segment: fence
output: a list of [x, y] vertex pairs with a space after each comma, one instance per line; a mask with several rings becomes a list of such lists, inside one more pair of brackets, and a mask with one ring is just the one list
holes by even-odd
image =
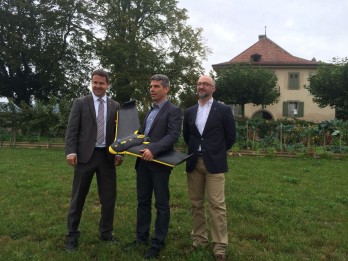
[[15, 142], [15, 143], [8, 141], [0, 141], [0, 148], [5, 147], [12, 147], [21, 148], [19, 147], [28, 148], [63, 148], [65, 147], [64, 143], [60, 143], [44, 142]]

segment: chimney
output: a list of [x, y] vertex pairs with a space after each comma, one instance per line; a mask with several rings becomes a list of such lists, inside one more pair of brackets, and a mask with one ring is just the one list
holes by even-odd
[[267, 38], [266, 35], [259, 35], [259, 40], [261, 40]]

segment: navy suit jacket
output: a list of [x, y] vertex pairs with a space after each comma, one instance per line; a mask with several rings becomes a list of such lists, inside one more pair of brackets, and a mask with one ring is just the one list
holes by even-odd
[[188, 146], [188, 154], [193, 154], [186, 162], [186, 172], [192, 172], [197, 164], [199, 144], [201, 145], [202, 155], [205, 165], [210, 173], [224, 173], [228, 171], [227, 158], [227, 152], [236, 141], [236, 130], [234, 118], [230, 107], [214, 100], [204, 129], [202, 135], [200, 133], [197, 128], [195, 123], [198, 109], [198, 104], [191, 107], [186, 110], [184, 115], [183, 130], [183, 137]]
[[[86, 96], [75, 99], [70, 113], [68, 126], [66, 131], [65, 142], [65, 151], [66, 155], [73, 153], [77, 153], [77, 159], [79, 163], [87, 163], [90, 159], [93, 153], [96, 142], [97, 134], [97, 128], [96, 115], [93, 98], [91, 94]], [[106, 133], [106, 148], [108, 148], [114, 140], [115, 134], [115, 125], [116, 113], [120, 106], [117, 102], [107, 97]], [[108, 155], [109, 161], [114, 160], [114, 155], [109, 153]]]
[[[147, 136], [150, 141], [148, 148], [150, 150], [154, 157], [162, 153], [173, 149], [176, 142], [180, 136], [182, 122], [181, 119], [181, 111], [178, 107], [167, 101], [160, 110], [154, 120]], [[146, 120], [150, 113], [149, 111], [145, 117], [144, 122], [142, 126], [143, 133], [145, 129]], [[168, 167], [166, 166], [153, 162], [158, 167]], [[136, 168], [138, 162], [140, 158], [137, 159]]]

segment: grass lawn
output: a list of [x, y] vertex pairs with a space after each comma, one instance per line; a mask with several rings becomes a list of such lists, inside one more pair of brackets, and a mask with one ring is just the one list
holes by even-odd
[[[348, 161], [331, 159], [257, 157], [242, 157], [229, 157], [230, 172], [226, 174], [226, 199], [228, 211], [229, 244], [227, 253], [230, 260], [348, 260]], [[117, 188], [118, 192], [115, 212], [114, 233], [121, 241], [120, 245], [108, 244], [98, 240], [98, 224], [100, 212], [95, 179], [92, 184], [85, 206], [80, 227], [81, 233], [79, 250], [73, 253], [65, 253], [64, 248], [64, 241], [66, 230], [66, 215], [69, 204], [73, 169], [66, 164], [63, 149], [24, 149], [0, 148], [0, 260], [143, 260], [141, 254], [137, 252], [126, 254], [122, 252], [122, 246], [135, 238], [136, 198], [134, 158], [128, 155], [122, 166], [118, 168]], [[171, 217], [170, 228], [165, 249], [161, 253], [160, 260], [189, 260], [194, 261], [213, 260], [211, 252], [203, 249], [197, 252], [189, 252], [190, 240], [190, 209], [186, 185], [185, 164], [180, 164], [172, 173], [170, 184], [171, 190]]]

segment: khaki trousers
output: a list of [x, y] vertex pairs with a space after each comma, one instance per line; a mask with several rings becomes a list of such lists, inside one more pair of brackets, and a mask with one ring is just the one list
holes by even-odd
[[214, 174], [209, 173], [205, 166], [202, 157], [199, 157], [195, 169], [191, 172], [187, 173], [187, 178], [189, 197], [191, 202], [192, 214], [192, 230], [191, 235], [194, 246], [204, 246], [209, 244], [208, 237], [207, 221], [204, 203], [206, 194], [208, 205], [209, 221], [213, 246], [213, 254], [225, 254], [225, 250], [228, 243], [227, 222], [227, 217], [224, 191], [225, 183], [225, 178], [224, 173]]

